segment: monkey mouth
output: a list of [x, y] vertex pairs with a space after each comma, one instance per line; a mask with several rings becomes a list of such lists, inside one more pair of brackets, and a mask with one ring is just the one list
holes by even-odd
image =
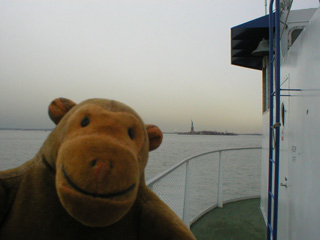
[[69, 185], [75, 190], [85, 195], [86, 195], [97, 198], [111, 198], [121, 196], [126, 194], [131, 191], [135, 188], [136, 184], [133, 184], [126, 189], [118, 192], [105, 194], [91, 193], [84, 190], [79, 187], [71, 180], [66, 171], [64, 167], [64, 165], [62, 165], [62, 171]]

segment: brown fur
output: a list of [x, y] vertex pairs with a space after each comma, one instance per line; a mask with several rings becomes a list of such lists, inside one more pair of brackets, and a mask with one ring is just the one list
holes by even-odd
[[145, 125], [136, 112], [127, 106], [115, 101], [96, 99], [87, 100], [77, 105], [68, 99], [56, 99], [49, 105], [49, 116], [57, 125], [34, 158], [17, 168], [0, 172], [0, 239], [127, 239], [157, 240], [162, 239], [195, 239], [191, 232], [166, 204], [161, 201], [145, 184], [144, 171], [148, 157], [148, 152], [159, 147], [162, 140], [162, 134], [159, 128], [153, 125]]

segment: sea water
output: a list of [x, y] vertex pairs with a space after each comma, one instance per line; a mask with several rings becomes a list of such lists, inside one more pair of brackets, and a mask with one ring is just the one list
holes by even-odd
[[[253, 135], [190, 135], [164, 134], [163, 141], [160, 147], [149, 154], [149, 159], [148, 164], [145, 170], [146, 180], [151, 179], [182, 160], [191, 156], [206, 152], [223, 149], [238, 148], [261, 147], [261, 136]], [[261, 150], [246, 150], [244, 151], [235, 151], [225, 152], [222, 154], [223, 164], [223, 201], [260, 195], [260, 178]], [[195, 158], [189, 163], [190, 177], [190, 183], [189, 187], [190, 195], [190, 215], [191, 219], [195, 218], [198, 214], [204, 211], [209, 207], [217, 203], [218, 193], [219, 159], [219, 154], [215, 153]], [[50, 131], [0, 130], [0, 171], [11, 168], [17, 167], [33, 157], [39, 150]], [[183, 214], [183, 205], [182, 201], [184, 194], [184, 185], [186, 178], [186, 164], [183, 165], [153, 186], [153, 189], [181, 218]]]
[[[164, 134], [163, 141], [160, 147], [149, 154], [149, 159], [146, 171], [146, 179], [150, 179], [180, 161], [188, 157], [196, 155], [204, 152], [221, 149], [247, 147], [261, 147], [261, 136], [253, 135], [190, 135]], [[0, 170], [3, 170], [16, 167], [22, 164], [33, 157], [39, 150], [45, 140], [51, 132], [49, 131], [31, 130], [0, 130]], [[260, 162], [260, 158], [256, 160]]]

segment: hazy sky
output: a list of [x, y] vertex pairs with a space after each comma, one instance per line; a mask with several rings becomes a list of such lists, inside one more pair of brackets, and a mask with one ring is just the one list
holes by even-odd
[[[261, 132], [261, 72], [230, 65], [230, 28], [265, 14], [264, 0], [161, 0], [156, 1], [88, 0], [0, 0], [0, 128], [8, 127], [19, 128], [50, 128], [54, 126], [47, 115], [47, 107], [54, 98], [65, 97], [77, 102], [90, 98], [105, 98], [118, 100], [132, 107], [139, 113], [146, 123], [154, 123], [164, 131], [189, 131], [192, 118], [196, 130], [211, 130], [241, 132]], [[294, 8], [319, 7], [319, 0], [295, 0]]]

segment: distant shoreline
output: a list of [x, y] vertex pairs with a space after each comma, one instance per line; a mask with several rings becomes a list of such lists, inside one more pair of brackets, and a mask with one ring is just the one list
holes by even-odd
[[226, 132], [209, 131], [196, 131], [194, 132], [179, 132], [176, 134], [181, 135], [228, 135], [228, 136], [232, 135], [234, 136], [239, 134]]
[[[163, 134], [167, 134], [186, 135], [192, 135], [196, 136], [201, 135], [201, 136], [210, 135], [232, 136], [242, 135], [259, 136], [263, 135], [260, 133], [232, 133], [224, 132], [206, 131], [202, 131], [198, 132], [193, 132], [195, 133], [187, 132], [163, 132]], [[19, 131], [53, 131], [54, 128], [45, 128], [41, 129], [27, 128], [0, 128], [0, 130]]]
[[210, 135], [233, 136], [243, 135], [260, 136], [263, 134], [259, 133], [234, 133], [224, 132], [206, 131], [201, 131], [199, 132], [193, 132], [195, 133], [187, 132], [164, 132], [164, 134], [168, 134], [185, 135], [190, 135], [197, 136], [202, 135], [200, 136]]
[[32, 129], [26, 128], [0, 128], [0, 130], [4, 130], [19, 131], [51, 131], [54, 129], [46, 129], [48, 128], [40, 129], [34, 129], [30, 128]]

